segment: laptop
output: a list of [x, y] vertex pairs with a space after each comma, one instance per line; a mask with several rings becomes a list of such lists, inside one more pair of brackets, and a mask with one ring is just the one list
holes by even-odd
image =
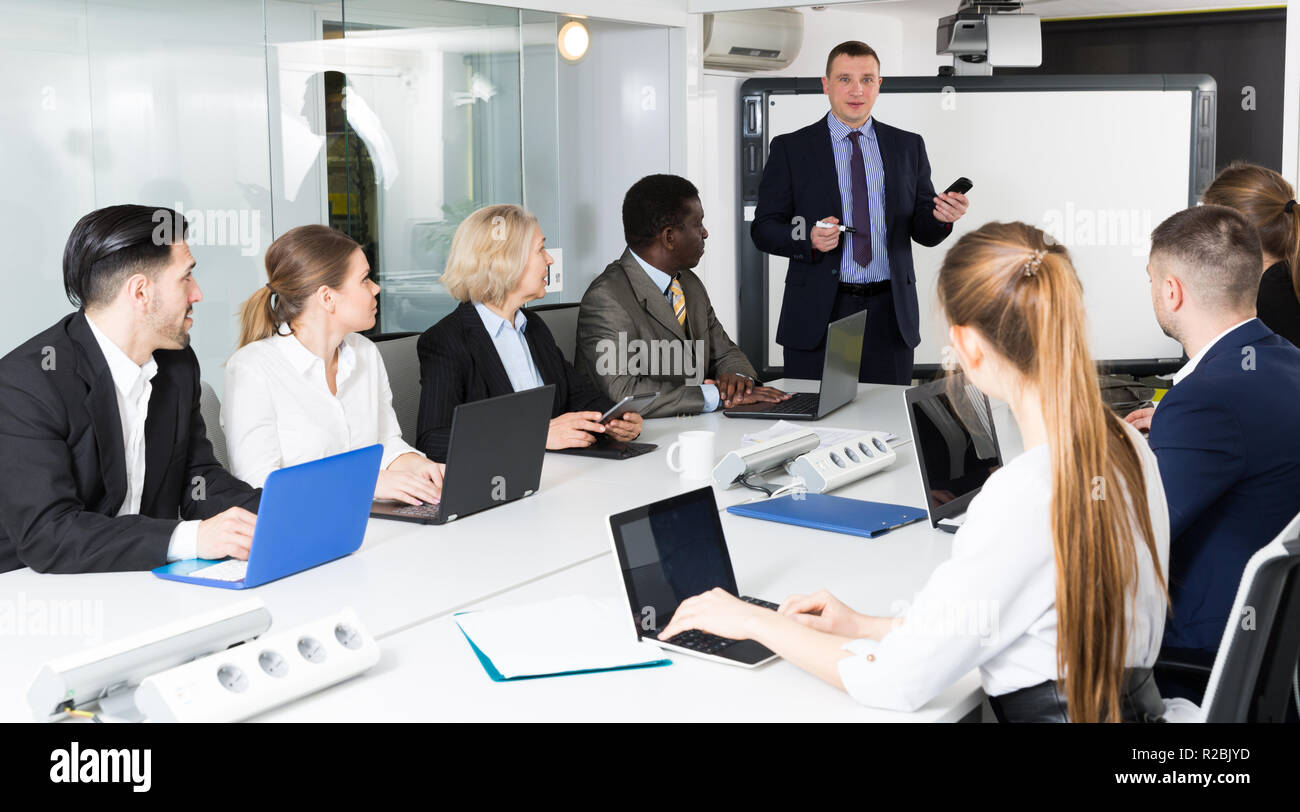
[[857, 393], [867, 311], [864, 310], [834, 322], [828, 326], [823, 370], [818, 393], [799, 393], [781, 403], [756, 403], [728, 408], [723, 412], [727, 417], [796, 420], [818, 420], [852, 401]]
[[356, 552], [363, 540], [382, 455], [382, 446], [378, 444], [271, 472], [262, 491], [252, 543], [247, 561], [230, 558], [221, 561], [194, 559], [178, 561], [153, 569], [153, 574], [162, 579], [229, 589], [249, 589]]
[[539, 486], [555, 391], [554, 384], [458, 405], [454, 412], [440, 502], [414, 506], [403, 503], [375, 500], [369, 509], [372, 517], [426, 524], [442, 524], [534, 494]]
[[989, 401], [961, 372], [910, 389], [904, 395], [931, 525], [954, 534], [964, 522], [966, 509], [991, 475], [1003, 465]]
[[[681, 601], [717, 587], [739, 596], [712, 487], [705, 487], [608, 517], [611, 540], [625, 586], [634, 632], [639, 640], [648, 640], [663, 648], [727, 664], [753, 668], [777, 658], [771, 650], [753, 640], [733, 640], [691, 629], [666, 641], [658, 640], [658, 633], [667, 626]], [[745, 596], [740, 599], [775, 611], [777, 604]]]

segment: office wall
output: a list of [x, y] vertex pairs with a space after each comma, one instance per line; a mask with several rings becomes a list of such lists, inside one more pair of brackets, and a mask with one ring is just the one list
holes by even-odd
[[[192, 341], [208, 381], [221, 392], [223, 362], [236, 347], [238, 304], [264, 281], [263, 252], [276, 235], [296, 225], [329, 221], [322, 72], [342, 68], [358, 92], [379, 116], [399, 155], [400, 178], [387, 192], [381, 255], [394, 271], [423, 277], [425, 289], [442, 291], [414, 261], [412, 225], [442, 219], [441, 204], [476, 187], [484, 202], [526, 202], [536, 207], [553, 246], [564, 248], [565, 290], [543, 301], [578, 301], [588, 281], [623, 250], [620, 211], [623, 192], [637, 177], [684, 168], [684, 59], [680, 33], [658, 26], [591, 20], [592, 50], [580, 63], [560, 65], [554, 46], [557, 15], [429, 0], [373, 0], [325, 3], [249, 0], [180, 4], [154, 0], [0, 0], [0, 67], [10, 79], [0, 89], [0, 138], [12, 160], [10, 181], [0, 191], [0, 237], [8, 247], [9, 295], [0, 298], [0, 355], [72, 310], [62, 293], [61, 254], [76, 219], [97, 207], [127, 201], [182, 208], [194, 223], [191, 242], [205, 299], [196, 306]], [[469, 83], [471, 72], [487, 76], [496, 90], [491, 106], [475, 93], [450, 93], [440, 79], [452, 69]], [[370, 26], [343, 40], [321, 40], [322, 21]], [[474, 137], [469, 160], [458, 160], [445, 142]], [[483, 127], [456, 130], [473, 115]]]

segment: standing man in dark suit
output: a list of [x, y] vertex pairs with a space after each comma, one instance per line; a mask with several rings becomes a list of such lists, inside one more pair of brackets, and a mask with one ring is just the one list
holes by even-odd
[[590, 284], [581, 301], [577, 330], [576, 366], [614, 401], [633, 394], [661, 392], [647, 411], [646, 417], [694, 414], [752, 402], [777, 402], [790, 397], [781, 391], [757, 384], [755, 369], [717, 321], [705, 285], [692, 270], [701, 260], [708, 235], [698, 191], [690, 181], [675, 175], [654, 174], [637, 181], [625, 195], [621, 213], [627, 249]]
[[874, 120], [870, 115], [881, 86], [880, 63], [874, 50], [860, 41], [847, 41], [831, 50], [822, 84], [832, 109], [826, 117], [800, 130], [773, 138], [762, 178], [751, 236], [759, 250], [790, 258], [776, 340], [783, 346], [786, 377], [820, 379], [828, 323], [863, 310], [868, 311], [860, 373], [862, 383], [908, 384], [911, 380], [914, 348], [921, 342], [911, 240], [932, 247], [945, 239], [969, 205], [965, 196], [955, 192], [936, 197], [922, 137]]
[[[1171, 520], [1169, 584], [1171, 612], [1162, 643], [1162, 658], [1213, 663], [1246, 563], [1300, 511], [1300, 350], [1265, 326], [1255, 315], [1262, 254], [1256, 230], [1237, 210], [1205, 204], [1172, 215], [1153, 232], [1148, 270], [1155, 313], [1161, 329], [1181, 343], [1190, 360], [1173, 377], [1174, 384], [1156, 408], [1133, 412], [1126, 419], [1140, 429], [1150, 428], [1149, 442], [1158, 460]], [[1205, 680], [1156, 668], [1162, 696], [1185, 696], [1199, 703]]]
[[66, 294], [79, 309], [0, 359], [0, 573], [26, 566], [42, 572], [69, 573], [148, 569], [186, 558], [247, 558], [260, 494], [225, 471], [215, 460], [200, 412], [200, 375], [195, 353], [188, 347], [192, 305], [203, 297], [192, 273], [195, 262], [184, 240], [185, 220], [176, 212], [144, 206], [120, 205], [94, 211], [77, 222], [66, 245], [63, 266]]

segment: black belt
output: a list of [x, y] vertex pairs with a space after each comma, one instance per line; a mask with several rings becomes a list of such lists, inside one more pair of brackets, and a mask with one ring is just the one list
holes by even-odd
[[[1042, 683], [989, 699], [990, 703], [999, 722], [1067, 722], [1066, 697], [1059, 692], [1055, 680]], [[1126, 669], [1121, 701], [1123, 706], [1121, 719], [1125, 722], [1163, 722], [1163, 703], [1151, 669]]]
[[840, 282], [838, 286], [839, 293], [860, 297], [869, 297], [889, 292], [890, 288], [890, 280], [884, 280], [864, 284]]

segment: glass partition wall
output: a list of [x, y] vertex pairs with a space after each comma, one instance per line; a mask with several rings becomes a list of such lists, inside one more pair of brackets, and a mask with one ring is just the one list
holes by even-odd
[[591, 48], [573, 62], [560, 56], [555, 37], [567, 19], [553, 14], [446, 0], [242, 0], [181, 4], [152, 0], [0, 0], [0, 63], [11, 80], [0, 87], [0, 138], [16, 161], [14, 182], [0, 190], [0, 232], [10, 249], [11, 296], [0, 298], [3, 353], [68, 312], [61, 281], [62, 246], [76, 218], [96, 207], [125, 202], [174, 207], [186, 213], [204, 301], [196, 305], [193, 343], [208, 381], [221, 392], [221, 365], [237, 345], [237, 307], [266, 279], [261, 260], [270, 241], [294, 226], [321, 222], [346, 232], [363, 246], [382, 286], [377, 333], [423, 331], [456, 305], [439, 282], [455, 227], [472, 210], [491, 203], [521, 203], [535, 212], [562, 267], [562, 286], [541, 302], [577, 302], [588, 282], [622, 252], [621, 198], [628, 185], [644, 174], [670, 171], [669, 29], [587, 19]]

